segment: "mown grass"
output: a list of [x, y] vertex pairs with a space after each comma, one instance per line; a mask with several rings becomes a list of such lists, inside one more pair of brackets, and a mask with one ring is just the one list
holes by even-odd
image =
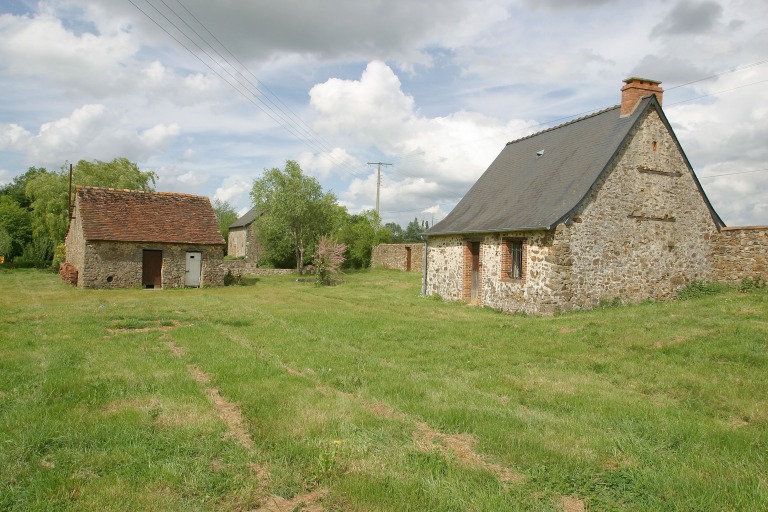
[[[343, 285], [319, 288], [289, 276], [262, 277], [244, 286], [217, 289], [84, 291], [65, 287], [53, 275], [35, 271], [5, 271], [0, 279], [0, 510], [250, 510], [292, 497], [298, 510], [304, 493], [322, 489], [318, 504], [329, 510], [566, 510], [759, 510], [768, 508], [768, 295], [763, 288], [744, 293], [726, 289], [671, 303], [653, 303], [541, 318], [508, 315], [419, 296], [419, 276], [383, 270], [347, 274]], [[251, 442], [239, 440], [212, 397], [213, 389], [237, 411]]]

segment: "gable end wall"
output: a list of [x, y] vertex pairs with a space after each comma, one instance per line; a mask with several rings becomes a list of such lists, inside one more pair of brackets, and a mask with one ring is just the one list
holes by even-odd
[[562, 241], [571, 254], [572, 295], [569, 302], [572, 308], [593, 307], [602, 299], [634, 302], [674, 298], [677, 291], [693, 280], [712, 280], [711, 245], [717, 234], [717, 227], [704, 198], [701, 194], [681, 152], [656, 111], [651, 109], [645, 118], [630, 136], [616, 158], [611, 171], [604, 176], [562, 231]]

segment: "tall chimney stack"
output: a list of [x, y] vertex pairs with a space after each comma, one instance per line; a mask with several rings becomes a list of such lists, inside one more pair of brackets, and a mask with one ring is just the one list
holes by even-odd
[[663, 89], [658, 85], [662, 82], [636, 77], [631, 77], [624, 80], [626, 85], [622, 87], [621, 110], [621, 117], [631, 114], [639, 101], [643, 98], [653, 94], [655, 95], [660, 105], [662, 104]]

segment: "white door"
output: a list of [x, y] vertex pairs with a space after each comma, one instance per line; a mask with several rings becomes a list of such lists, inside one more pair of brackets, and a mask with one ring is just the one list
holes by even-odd
[[185, 286], [192, 287], [199, 287], [200, 285], [202, 252], [186, 252], [186, 263]]

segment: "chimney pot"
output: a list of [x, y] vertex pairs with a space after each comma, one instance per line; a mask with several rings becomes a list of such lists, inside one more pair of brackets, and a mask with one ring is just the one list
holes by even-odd
[[662, 83], [659, 81], [635, 77], [631, 77], [624, 80], [625, 85], [621, 88], [622, 95], [621, 104], [621, 116], [623, 117], [631, 114], [641, 99], [651, 95], [655, 95], [660, 105], [662, 104], [663, 89], [659, 85]]

